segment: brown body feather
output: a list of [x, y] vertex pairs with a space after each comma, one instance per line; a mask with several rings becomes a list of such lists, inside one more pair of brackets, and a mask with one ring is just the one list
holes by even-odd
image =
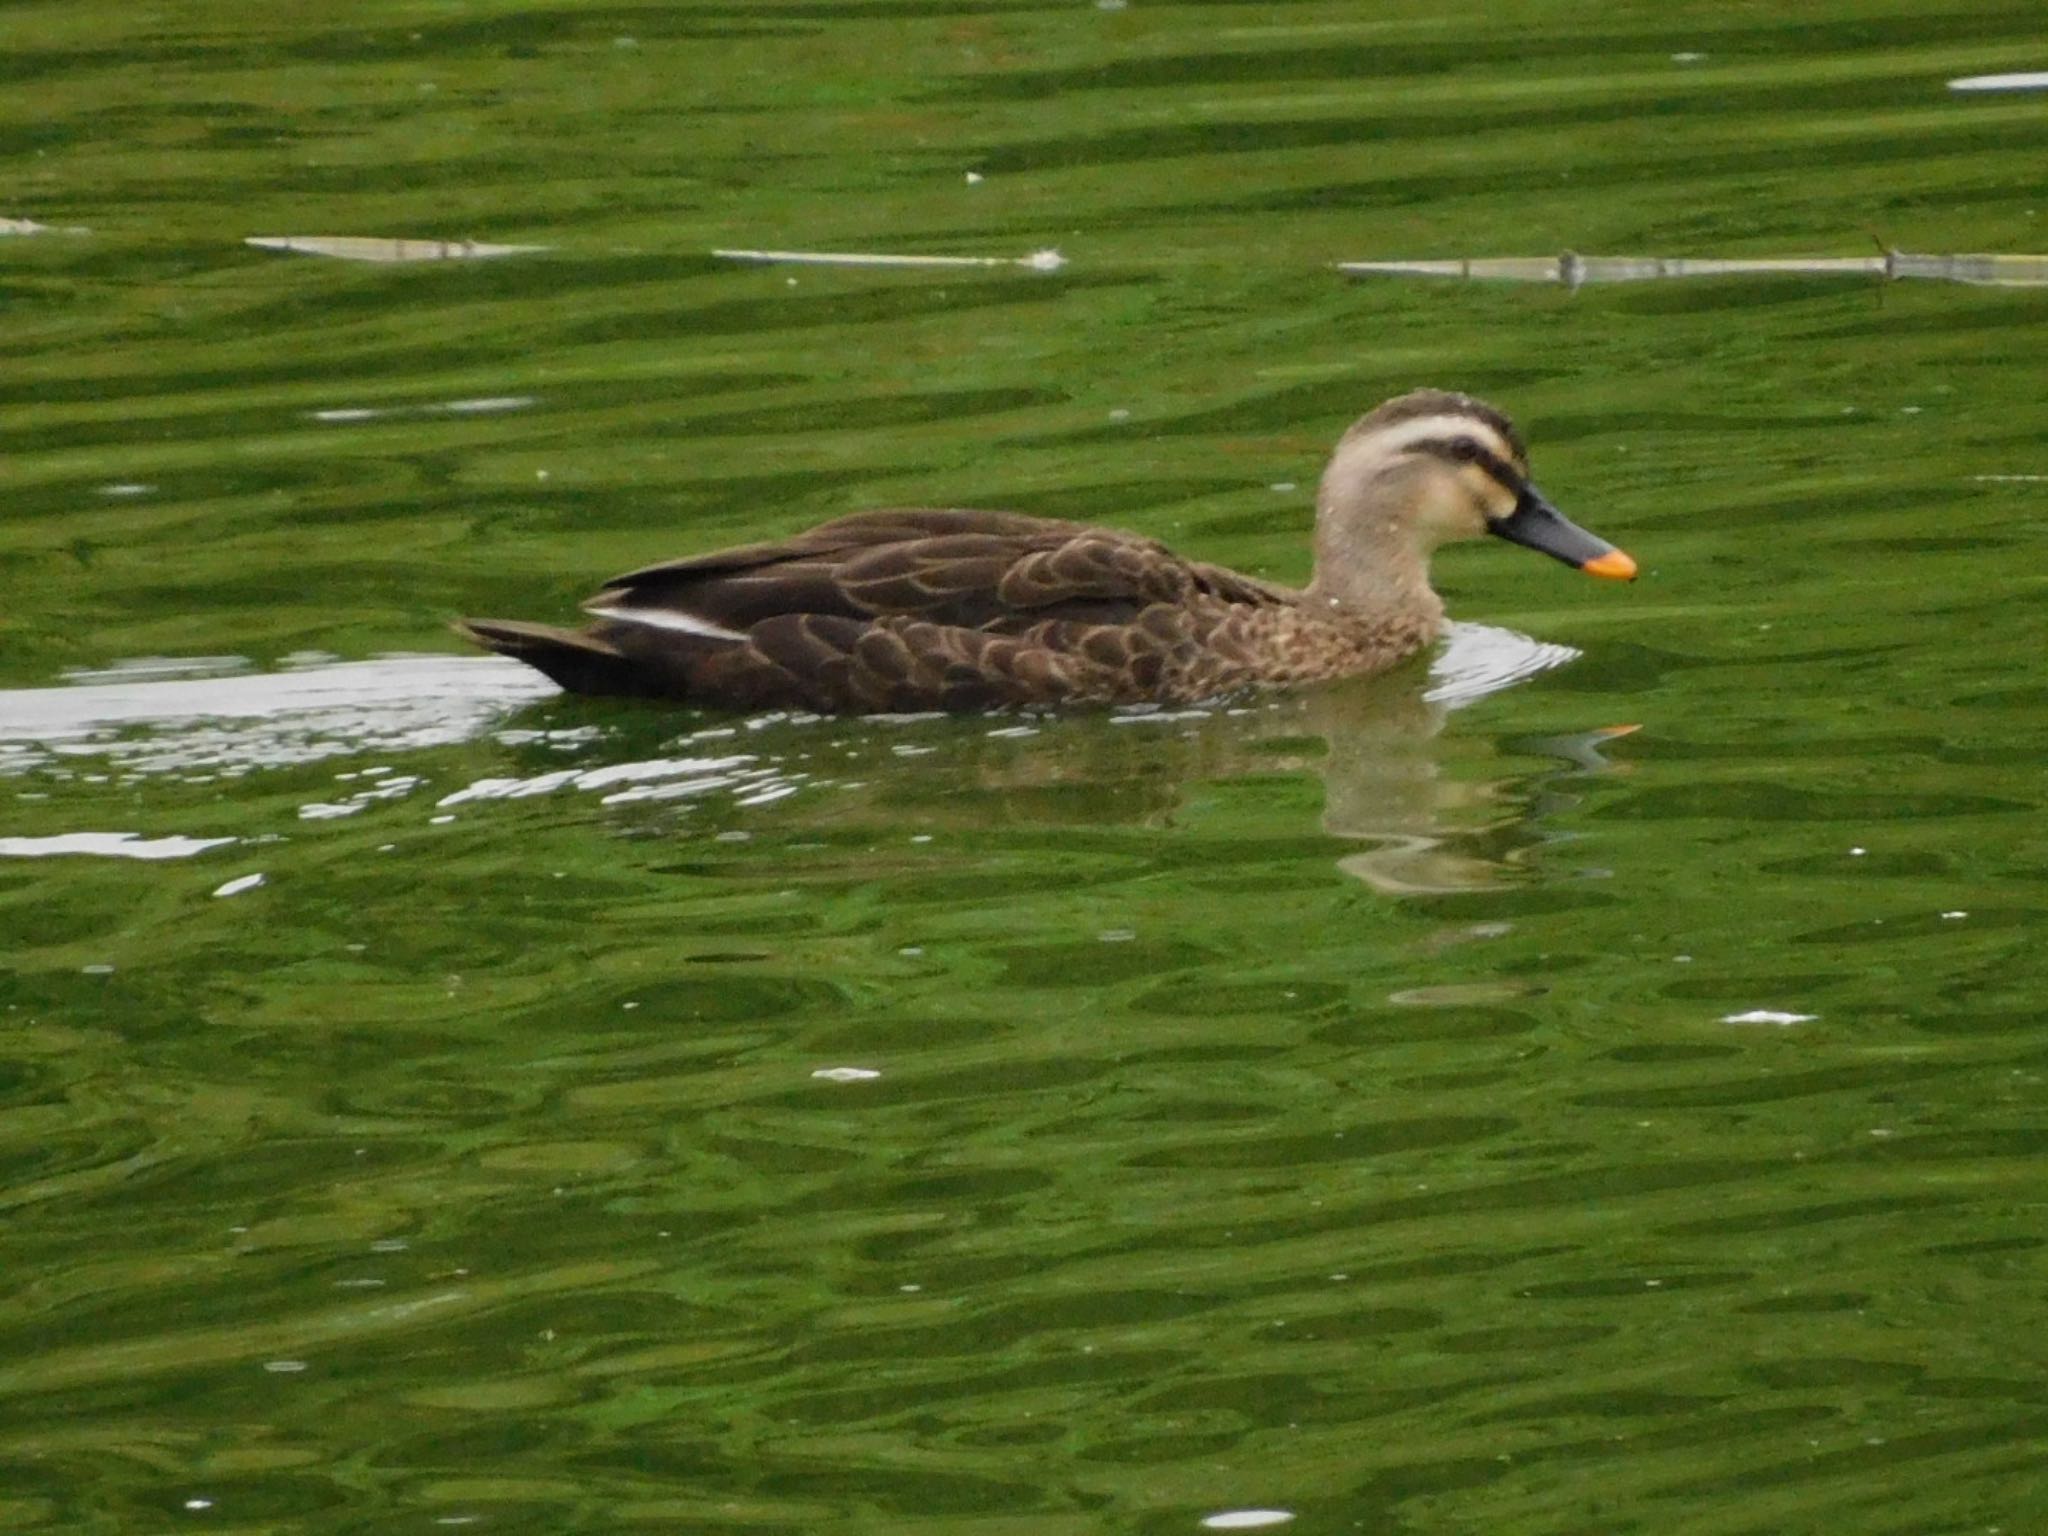
[[1005, 512], [879, 511], [839, 519], [782, 542], [753, 545], [651, 566], [612, 580], [588, 605], [599, 617], [582, 631], [508, 621], [465, 620], [461, 630], [479, 644], [533, 665], [573, 692], [671, 698], [718, 707], [876, 712], [1198, 700], [1249, 687], [1297, 684], [1390, 665], [1426, 646], [1436, 633], [1435, 616], [1362, 622], [1349, 615], [1305, 610], [1298, 593], [1220, 568], [1184, 560], [1159, 543], [1129, 534]]

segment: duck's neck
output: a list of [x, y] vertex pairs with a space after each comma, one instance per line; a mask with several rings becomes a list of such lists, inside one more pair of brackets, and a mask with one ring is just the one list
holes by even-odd
[[1444, 604], [1430, 586], [1427, 554], [1418, 545], [1404, 519], [1357, 497], [1336, 495], [1326, 482], [1319, 496], [1314, 544], [1315, 570], [1304, 594], [1304, 604], [1314, 612], [1361, 621], [1406, 619], [1432, 631], [1442, 626]]

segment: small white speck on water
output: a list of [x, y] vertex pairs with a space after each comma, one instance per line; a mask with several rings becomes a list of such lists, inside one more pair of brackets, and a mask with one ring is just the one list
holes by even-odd
[[1289, 481], [1271, 483], [1270, 488], [1273, 492], [1284, 494], [1294, 492], [1297, 488], [1297, 483]]
[[1850, 857], [1861, 857], [1866, 855], [1867, 849], [1861, 846], [1852, 846], [1848, 851]]
[[1720, 1021], [1728, 1024], [1786, 1026], [1812, 1021], [1819, 1016], [1806, 1014], [1764, 1009], [1755, 1009], [1741, 1013], [1724, 1016]]
[[725, 843], [737, 843], [751, 840], [752, 834], [748, 832], [739, 830], [729, 830], [715, 834], [714, 841]]
[[878, 1070], [852, 1066], [838, 1066], [814, 1070], [810, 1075], [814, 1079], [845, 1083], [877, 1079], [882, 1075]]
[[551, 478], [551, 472], [545, 469], [535, 471], [535, 479], [538, 481], [546, 481]]
[[900, 948], [897, 952], [899, 956], [912, 958], [924, 956], [925, 950], [919, 946], [906, 946]]
[[429, 818], [429, 825], [446, 825], [456, 821], [457, 817], [452, 814], [441, 814]]
[[913, 1294], [921, 1292], [923, 1288], [920, 1284], [911, 1283], [902, 1285], [898, 1287], [899, 1292], [906, 1294]]
[[909, 840], [912, 844], [927, 844], [933, 842], [933, 836], [930, 834], [913, 835]]
[[264, 1362], [263, 1369], [267, 1372], [275, 1374], [294, 1374], [303, 1372], [309, 1368], [304, 1360], [280, 1359]]
[[390, 1238], [373, 1241], [369, 1246], [371, 1252], [387, 1253], [408, 1251], [409, 1245], [408, 1240], [401, 1238]]
[[622, 1011], [629, 1011], [634, 1010], [640, 1007], [639, 1001], [626, 1001], [621, 1004]]
[[985, 179], [983, 175], [976, 172], [970, 171], [965, 173], [965, 184], [970, 185], [981, 185]]
[[265, 883], [265, 874], [257, 872], [227, 881], [211, 892], [214, 897], [230, 897], [261, 886]]
[[1137, 936], [1134, 930], [1126, 929], [1111, 929], [1101, 931], [1098, 935], [1098, 941], [1102, 943], [1121, 943], [1133, 941]]
[[1895, 1133], [1891, 1128], [1879, 1127], [1868, 1130], [1868, 1135], [1875, 1139], [1884, 1139], [1892, 1137]]
[[212, 1508], [214, 1501], [210, 1499], [201, 1497], [196, 1497], [183, 1500], [183, 1508], [192, 1511], [202, 1511]]
[[1128, 421], [1132, 414], [1128, 408], [1113, 408], [1108, 413], [1108, 419], [1113, 422], [1121, 422]]
[[1674, 963], [1685, 964], [1693, 963], [1694, 956], [1688, 954], [1680, 954], [1672, 957]]
[[85, 965], [81, 969], [82, 974], [93, 975], [109, 975], [114, 974], [116, 968], [110, 964], [97, 963]]
[[1679, 64], [1693, 64], [1705, 61], [1708, 57], [1707, 53], [1694, 51], [1682, 51], [1674, 53], [1670, 56], [1671, 62]]
[[1964, 910], [1950, 910], [1940, 913], [1941, 918], [1945, 920], [1960, 920], [1968, 917], [1969, 913]]
[[1253, 1508], [1218, 1512], [1203, 1518], [1200, 1523], [1202, 1527], [1213, 1530], [1243, 1530], [1256, 1529], [1288, 1523], [1296, 1518], [1292, 1511]]

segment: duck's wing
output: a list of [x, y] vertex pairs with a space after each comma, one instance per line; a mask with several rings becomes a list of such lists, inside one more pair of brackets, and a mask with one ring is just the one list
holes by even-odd
[[800, 614], [865, 622], [897, 617], [968, 629], [1014, 632], [1056, 619], [1097, 625], [1129, 623], [1146, 609], [1202, 595], [1257, 605], [1285, 599], [1282, 590], [1218, 567], [1190, 563], [1155, 541], [1122, 532], [1004, 512], [900, 508], [845, 517], [782, 541], [749, 545], [650, 566], [613, 580], [585, 606], [607, 620], [648, 625], [714, 640], [741, 641], [766, 621]]

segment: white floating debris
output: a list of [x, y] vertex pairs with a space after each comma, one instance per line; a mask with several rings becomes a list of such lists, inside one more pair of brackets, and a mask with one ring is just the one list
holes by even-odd
[[230, 897], [261, 886], [265, 883], [265, 874], [257, 872], [230, 880], [217, 887], [212, 893], [214, 897]]
[[316, 409], [303, 413], [309, 419], [325, 423], [352, 423], [398, 417], [443, 414], [463, 415], [496, 413], [529, 408], [537, 402], [533, 396], [496, 396], [426, 404], [385, 407], [333, 407]]
[[267, 1372], [275, 1374], [294, 1374], [306, 1371], [308, 1367], [304, 1360], [280, 1359], [264, 1362], [263, 1369]]
[[882, 1076], [878, 1070], [849, 1066], [838, 1066], [814, 1070], [810, 1075], [815, 1079], [837, 1082], [852, 1082], [873, 1080]]
[[1243, 1509], [1220, 1512], [1203, 1518], [1200, 1523], [1205, 1528], [1216, 1530], [1242, 1530], [1262, 1528], [1287, 1523], [1296, 1518], [1293, 1512], [1275, 1509]]
[[154, 484], [125, 482], [104, 485], [97, 488], [100, 495], [112, 498], [125, 498], [146, 495], [158, 489]]
[[185, 1509], [193, 1511], [200, 1511], [212, 1508], [214, 1500], [198, 1497], [186, 1499], [182, 1504]]
[[422, 409], [442, 411], [453, 414], [482, 414], [512, 411], [528, 408], [536, 403], [535, 397], [523, 395], [481, 397], [448, 401], [436, 407], [430, 406]]
[[23, 857], [43, 857], [61, 855], [95, 855], [154, 860], [186, 857], [236, 841], [231, 837], [201, 838], [174, 836], [146, 839], [137, 834], [84, 832], [43, 837], [0, 837], [0, 856]]
[[714, 258], [756, 264], [791, 264], [867, 268], [989, 268], [1020, 267], [1039, 272], [1056, 272], [1066, 265], [1066, 259], [1055, 249], [1038, 250], [1023, 258], [979, 257], [897, 254], [812, 252], [719, 248], [710, 252]]
[[1940, 917], [1945, 920], [1959, 920], [1967, 918], [1970, 914], [1965, 910], [1950, 910], [1940, 913]]
[[92, 232], [87, 228], [75, 226], [55, 227], [42, 224], [33, 220], [0, 216], [0, 237], [11, 236], [29, 236], [47, 234], [78, 236], [88, 235]]
[[2048, 90], [2048, 71], [2032, 71], [1956, 78], [1948, 81], [1948, 89], [1955, 92], [1992, 92]]
[[388, 237], [259, 236], [245, 238], [244, 243], [259, 248], [372, 263], [412, 263], [428, 261], [486, 259], [547, 251], [550, 247], [534, 245], [487, 244], [469, 240], [457, 241], [426, 240]]
[[1971, 477], [1974, 483], [2048, 483], [2048, 474], [1979, 474]]
[[1881, 255], [1845, 258], [1809, 257], [1739, 259], [1584, 256], [1568, 251], [1558, 256], [1365, 261], [1338, 263], [1338, 270], [1352, 277], [1446, 278], [1560, 284], [1574, 290], [1587, 284], [1705, 277], [1754, 276], [1867, 276], [1890, 280], [1920, 278], [1987, 286], [2035, 286], [2048, 284], [2048, 256], [2025, 254], [1916, 254], [1888, 248]]
[[981, 173], [970, 171], [965, 173], [965, 183], [970, 186], [983, 184], [985, 178]]
[[1766, 1025], [1783, 1027], [1812, 1021], [1819, 1016], [1813, 1015], [1771, 1010], [1758, 1009], [1722, 1017], [1721, 1023], [1741, 1025]]

